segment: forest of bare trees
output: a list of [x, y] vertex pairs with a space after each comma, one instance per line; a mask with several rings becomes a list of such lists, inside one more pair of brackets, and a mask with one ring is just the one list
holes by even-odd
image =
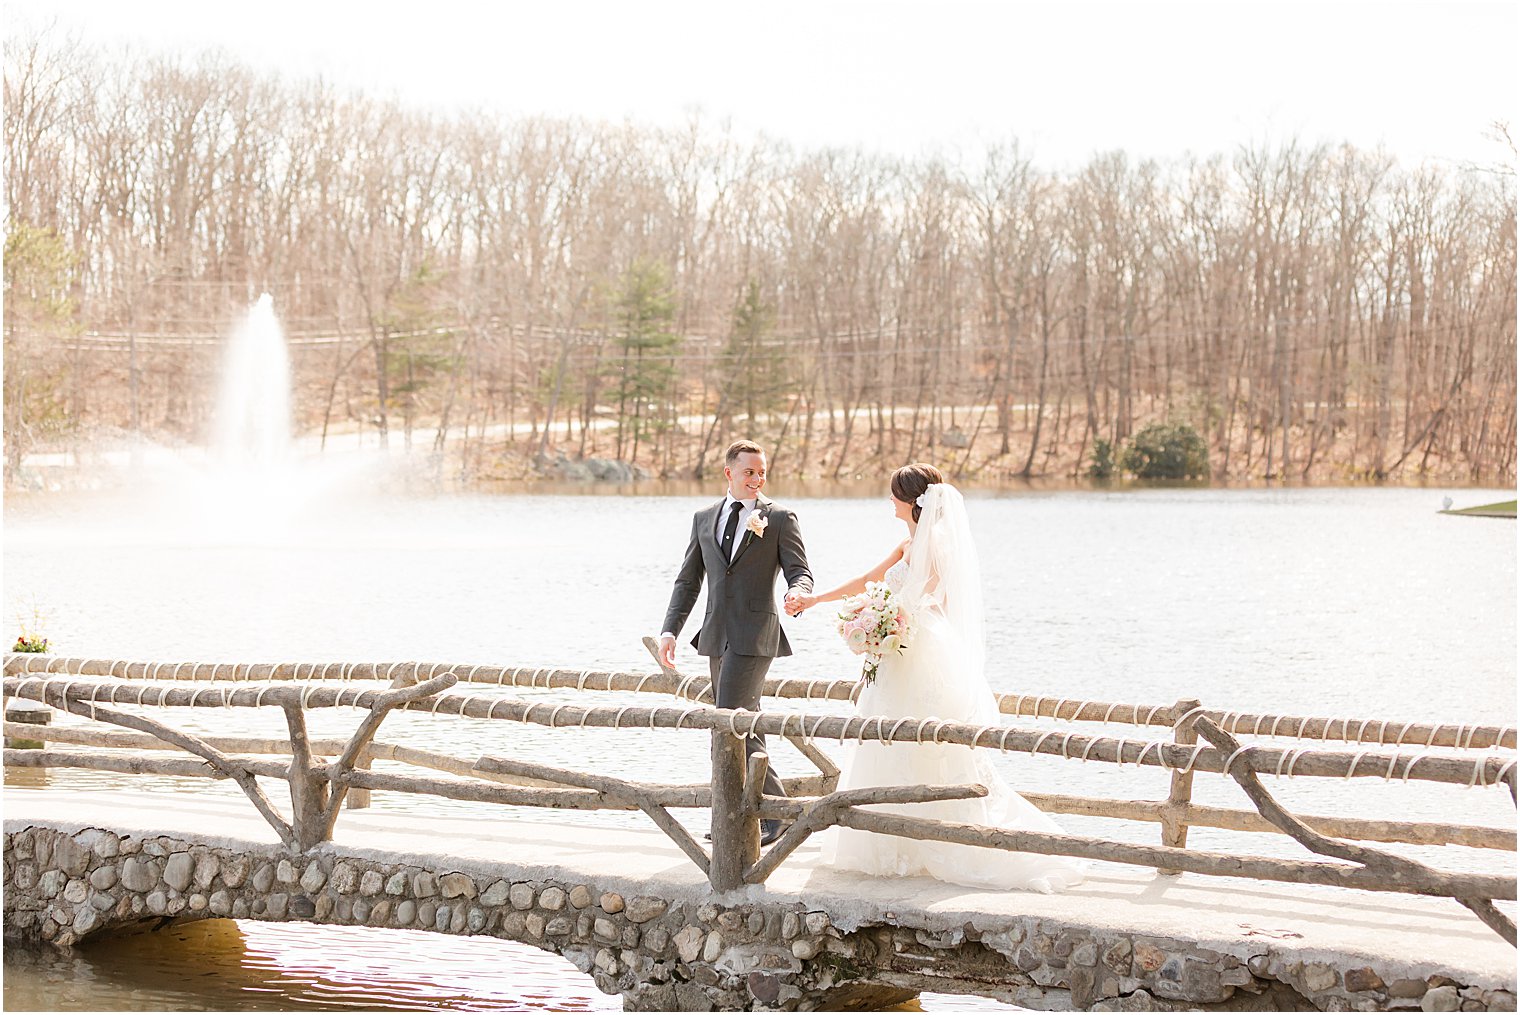
[[313, 82], [261, 76], [224, 58], [112, 58], [46, 32], [7, 39], [5, 53], [5, 439], [8, 477], [30, 451], [135, 435], [166, 442], [199, 440], [211, 408], [222, 335], [260, 292], [269, 291], [292, 342], [298, 431], [316, 437], [361, 430], [432, 452], [461, 480], [521, 477], [557, 457], [612, 456], [669, 477], [711, 474], [730, 438], [754, 436], [791, 475], [842, 477], [924, 458], [983, 479], [1082, 476], [1098, 440], [1118, 445], [1150, 421], [1187, 422], [1205, 437], [1216, 480], [1514, 482], [1516, 458], [1516, 194], [1512, 168], [1403, 167], [1379, 152], [1288, 144], [1155, 164], [1102, 153], [1075, 172], [1046, 171], [1011, 144], [986, 149], [976, 166], [930, 158], [903, 161], [856, 150], [801, 151], [694, 121], [685, 130], [416, 110]]

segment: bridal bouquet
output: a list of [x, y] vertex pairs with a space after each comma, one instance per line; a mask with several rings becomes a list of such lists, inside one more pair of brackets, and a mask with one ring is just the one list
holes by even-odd
[[864, 592], [848, 598], [838, 615], [837, 629], [850, 651], [866, 656], [862, 677], [868, 683], [873, 681], [882, 660], [888, 653], [902, 651], [913, 629], [910, 613], [899, 604], [890, 588], [885, 583], [869, 582]]

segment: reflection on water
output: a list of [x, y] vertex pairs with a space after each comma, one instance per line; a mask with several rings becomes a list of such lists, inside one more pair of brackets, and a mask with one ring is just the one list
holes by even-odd
[[[68, 953], [7, 947], [4, 953], [4, 1011], [156, 1011], [179, 1010], [272, 1011], [622, 1011], [621, 999], [601, 992], [565, 959], [531, 947], [487, 938], [448, 936], [416, 931], [249, 922], [216, 919], [90, 942]], [[930, 994], [892, 1009], [896, 1011], [1013, 1011], [1018, 1009], [980, 998]]]
[[33, 768], [5, 767], [4, 772], [4, 785], [8, 787], [22, 787], [45, 788], [51, 785], [51, 773], [47, 769]]
[[86, 944], [69, 954], [6, 948], [4, 1004], [5, 1010], [310, 1010], [355, 1009], [385, 1011], [621, 1011], [620, 999], [602, 994], [565, 959], [532, 948], [487, 938], [448, 937], [424, 932], [208, 920]]

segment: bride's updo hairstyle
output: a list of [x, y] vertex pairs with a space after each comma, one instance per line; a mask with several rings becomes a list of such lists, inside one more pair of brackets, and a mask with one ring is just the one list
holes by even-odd
[[924, 463], [914, 463], [899, 468], [892, 474], [890, 482], [891, 493], [898, 501], [913, 505], [912, 517], [916, 524], [920, 518], [922, 508], [917, 502], [919, 497], [932, 485], [946, 482], [943, 474], [934, 466]]

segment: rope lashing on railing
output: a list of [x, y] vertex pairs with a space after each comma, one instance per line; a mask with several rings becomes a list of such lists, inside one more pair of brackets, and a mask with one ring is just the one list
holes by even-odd
[[[1387, 764], [1380, 773], [1384, 782], [1392, 781], [1400, 764], [1404, 766], [1402, 781], [1407, 782], [1415, 763], [1431, 756], [1427, 751], [1411, 755], [1377, 756], [1374, 760], [1379, 764], [1386, 760]], [[1475, 762], [1467, 787], [1496, 785], [1505, 781], [1516, 762], [1512, 759], [1502, 765], [1490, 780], [1485, 773], [1486, 766]], [[1303, 749], [1293, 749], [1281, 753], [1273, 773], [1290, 779], [1293, 775], [1294, 764], [1307, 752]], [[1373, 752], [1362, 750], [1352, 755], [1345, 772], [1341, 777], [1348, 780], [1355, 777], [1364, 777], [1380, 774], [1375, 770], [1371, 772], [1360, 771], [1364, 759]], [[1227, 772], [1238, 758], [1261, 753], [1263, 749], [1258, 745], [1242, 745], [1231, 753], [1223, 764], [1222, 770]], [[1185, 774], [1189, 766], [1185, 766], [1177, 770]]]
[[[1282, 753], [1278, 760], [1275, 773], [1278, 777], [1293, 778], [1293, 765], [1304, 752], [1302, 749], [1291, 749]], [[1286, 770], [1283, 768], [1286, 762]]]
[[1472, 779], [1468, 784], [1468, 788], [1473, 788], [1474, 784], [1486, 787], [1506, 782], [1506, 777], [1513, 771], [1516, 761], [1512, 759], [1504, 765], [1490, 782], [1484, 782], [1484, 771], [1482, 766], [1475, 765]]
[[[1150, 765], [1186, 774], [1195, 771], [1221, 772], [1226, 758], [1208, 746], [1090, 736], [1074, 732], [949, 722], [916, 721], [910, 730], [901, 718], [815, 715], [689, 707], [683, 709], [624, 705], [592, 707], [495, 697], [441, 694], [405, 703], [403, 709], [472, 718], [516, 721], [556, 727], [591, 726], [625, 729], [718, 729], [738, 737], [782, 735], [793, 722], [811, 738], [863, 741], [868, 735], [884, 743], [936, 743], [1108, 763]], [[131, 683], [83, 684], [76, 679], [10, 678], [4, 680], [5, 695], [43, 701], [123, 701], [144, 706], [207, 706], [206, 696], [214, 695], [209, 707], [256, 707], [266, 703], [307, 708], [348, 707], [370, 708], [383, 690], [322, 686], [206, 689]], [[1470, 757], [1339, 752], [1254, 746], [1247, 754], [1254, 770], [1283, 776], [1350, 777], [1384, 774], [1403, 768], [1404, 779], [1476, 786], [1508, 785], [1515, 779], [1515, 759], [1501, 754]]]
[[1223, 770], [1225, 774], [1229, 773], [1233, 765], [1237, 759], [1253, 749], [1252, 745], [1243, 745], [1233, 751], [1223, 764]]
[[1175, 728], [1183, 727], [1191, 722], [1200, 716], [1207, 715], [1207, 711], [1202, 706], [1198, 706], [1189, 710], [1179, 717], [1175, 718], [1171, 724]]
[[833, 681], [827, 680], [788, 677], [779, 678], [774, 689], [768, 689], [766, 693], [774, 697], [795, 697], [799, 696], [791, 692], [791, 684], [800, 682], [803, 686], [801, 697], [806, 701], [812, 701], [817, 685], [822, 684], [825, 690], [824, 699], [827, 700], [832, 696], [826, 693], [837, 685], [842, 683], [854, 685], [857, 681]]

